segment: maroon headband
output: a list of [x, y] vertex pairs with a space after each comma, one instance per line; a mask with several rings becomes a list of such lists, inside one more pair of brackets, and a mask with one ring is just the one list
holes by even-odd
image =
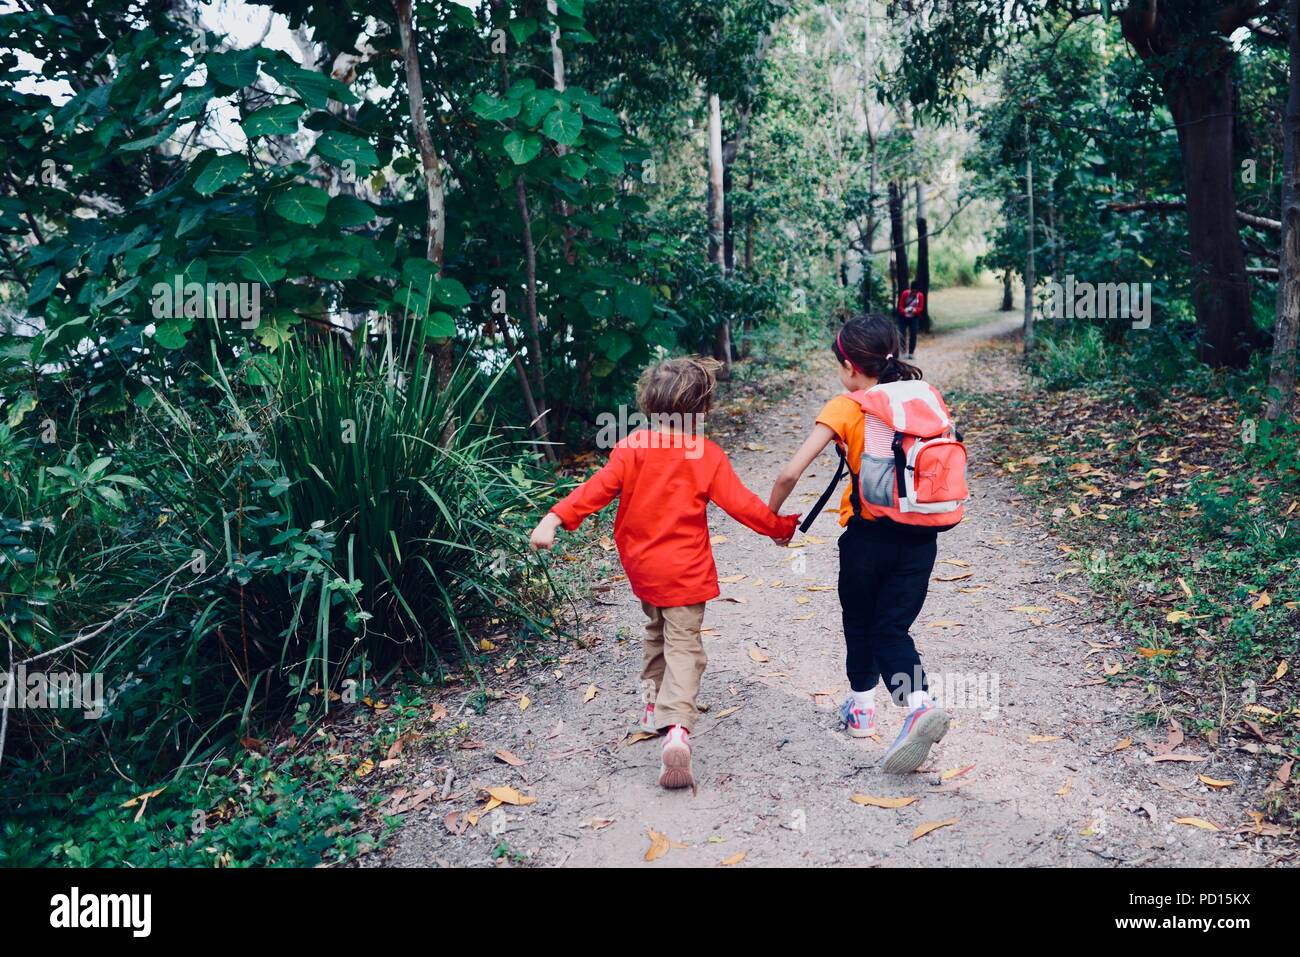
[[842, 334], [842, 328], [837, 334], [835, 343], [837, 350], [850, 365], [854, 372], [861, 375], [865, 375], [865, 373], [848, 355], [842, 344], [841, 338]]

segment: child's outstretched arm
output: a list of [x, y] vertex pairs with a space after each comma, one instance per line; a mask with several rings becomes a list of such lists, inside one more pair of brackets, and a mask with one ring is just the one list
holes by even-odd
[[530, 546], [535, 549], [550, 549], [553, 545], [557, 528], [561, 526], [570, 531], [576, 530], [585, 518], [609, 504], [621, 491], [623, 476], [623, 450], [615, 447], [604, 466], [557, 504], [543, 518], [530, 535]]
[[784, 544], [792, 538], [800, 516], [794, 515], [780, 516], [763, 504], [761, 500], [741, 482], [725, 455], [712, 478], [708, 493], [710, 501], [715, 502], [735, 519], [758, 533], [771, 537], [779, 544]]
[[801, 475], [835, 437], [834, 431], [827, 425], [818, 422], [814, 427], [809, 436], [784, 467], [775, 482], [769, 496], [768, 508], [775, 513], [779, 510], [795, 487]]

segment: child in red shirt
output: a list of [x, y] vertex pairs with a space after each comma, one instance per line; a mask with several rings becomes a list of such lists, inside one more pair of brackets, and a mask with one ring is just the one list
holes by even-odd
[[617, 443], [604, 467], [550, 510], [532, 533], [530, 544], [537, 549], [551, 549], [558, 525], [575, 531], [585, 518], [619, 497], [613, 537], [630, 584], [648, 618], [642, 684], [648, 695], [641, 725], [644, 731], [666, 731], [659, 785], [668, 788], [693, 786], [689, 732], [698, 717], [696, 698], [707, 659], [700, 636], [706, 602], [720, 594], [707, 523], [707, 505], [712, 501], [746, 526], [784, 545], [793, 536], [798, 516], [778, 516], [740, 482], [722, 449], [701, 435], [700, 424], [711, 406], [717, 362], [696, 357], [665, 361], [645, 371], [638, 384], [637, 402], [651, 424]]

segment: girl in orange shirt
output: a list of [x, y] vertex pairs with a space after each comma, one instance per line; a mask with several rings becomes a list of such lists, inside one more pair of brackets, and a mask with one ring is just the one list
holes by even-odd
[[647, 617], [642, 684], [648, 695], [640, 727], [648, 732], [665, 731], [659, 784], [665, 788], [693, 787], [689, 733], [698, 716], [696, 697], [707, 660], [700, 635], [706, 602], [720, 594], [707, 521], [707, 505], [713, 501], [739, 522], [783, 545], [793, 536], [799, 516], [778, 516], [740, 482], [723, 450], [700, 434], [700, 427], [711, 404], [718, 364], [713, 359], [685, 358], [663, 362], [646, 371], [638, 384], [637, 401], [653, 427], [633, 432], [615, 446], [605, 466], [550, 510], [532, 533], [530, 545], [538, 549], [551, 549], [558, 526], [574, 532], [585, 518], [619, 498], [613, 536], [628, 580]]
[[[846, 529], [839, 540], [840, 568], [838, 587], [846, 642], [846, 669], [852, 691], [841, 707], [841, 719], [851, 737], [875, 735], [874, 687], [882, 679], [895, 702], [910, 709], [898, 736], [881, 758], [887, 773], [909, 773], [922, 765], [931, 747], [947, 730], [950, 718], [929, 695], [926, 676], [909, 630], [923, 607], [937, 552], [936, 529], [899, 524], [872, 513], [860, 494], [858, 467], [863, 457], [892, 458], [893, 430], [882, 420], [863, 413], [863, 407], [848, 394], [832, 398], [818, 415], [814, 429], [777, 478], [769, 498], [769, 508], [779, 510], [805, 470], [833, 440], [844, 450], [850, 469], [850, 487], [843, 496], [839, 521]], [[897, 380], [921, 380], [921, 370], [899, 358], [901, 347], [897, 328], [886, 316], [875, 314], [853, 318], [843, 326], [833, 346], [841, 384], [850, 393]]]

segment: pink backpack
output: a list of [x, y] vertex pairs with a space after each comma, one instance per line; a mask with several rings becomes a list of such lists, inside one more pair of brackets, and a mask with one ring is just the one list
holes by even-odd
[[[850, 394], [866, 414], [882, 421], [894, 432], [890, 457], [863, 454], [850, 491], [855, 514], [863, 512], [903, 525], [931, 528], [941, 531], [955, 526], [963, 516], [963, 503], [970, 497], [966, 479], [967, 454], [939, 391], [921, 380], [890, 382]], [[847, 462], [839, 445], [840, 467], [826, 491], [800, 527], [805, 532], [840, 483]]]

